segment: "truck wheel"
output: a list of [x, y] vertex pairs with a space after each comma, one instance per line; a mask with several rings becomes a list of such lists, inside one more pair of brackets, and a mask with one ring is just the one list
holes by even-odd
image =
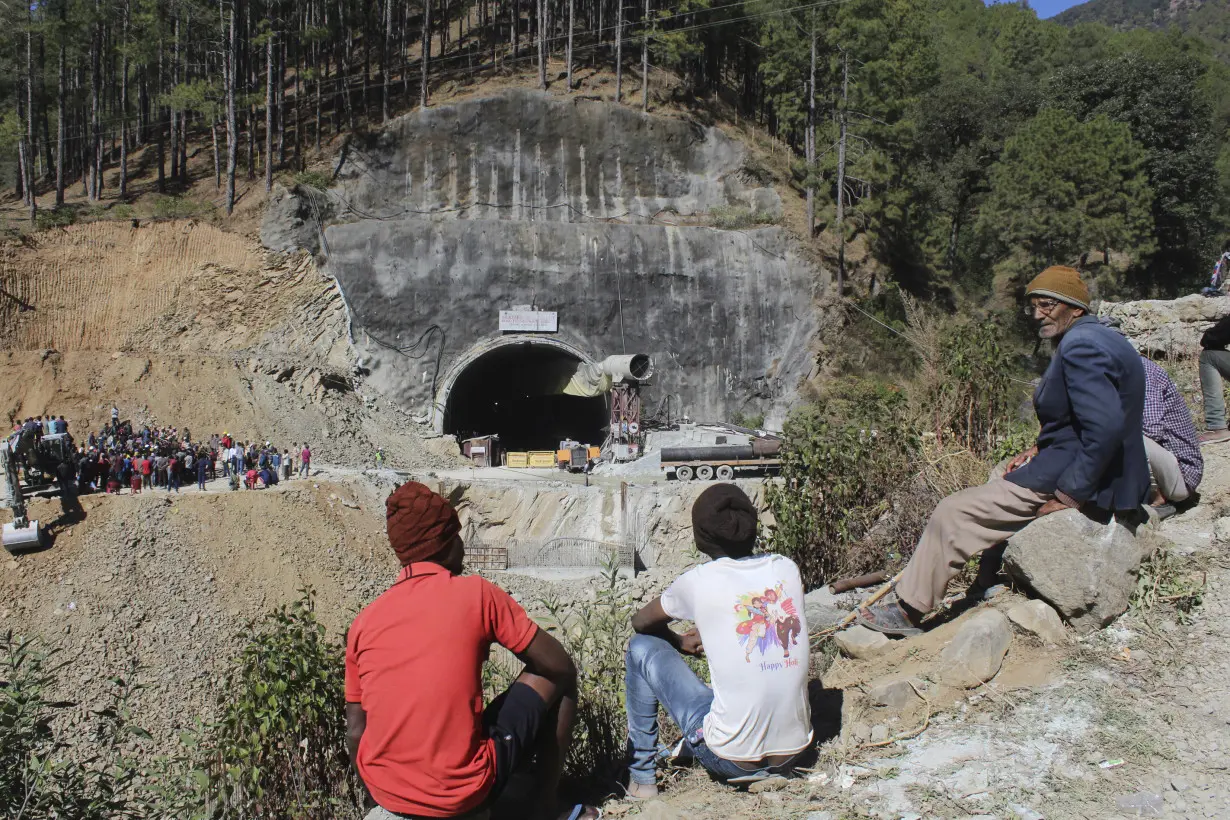
[[675, 472], [677, 480], [684, 481], [688, 481], [692, 479], [693, 475], [693, 469], [689, 466], [680, 466], [676, 468]]
[[702, 465], [696, 468], [696, 472], [697, 480], [706, 481], [712, 480], [714, 473], [713, 467], [709, 465]]
[[734, 468], [729, 465], [720, 465], [716, 470], [716, 478], [722, 481], [728, 481], [734, 478]]

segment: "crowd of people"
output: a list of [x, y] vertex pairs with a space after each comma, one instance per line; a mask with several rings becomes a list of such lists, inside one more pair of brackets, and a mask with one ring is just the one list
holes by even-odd
[[28, 418], [14, 425], [13, 437], [32, 432], [37, 442], [45, 436], [63, 435], [68, 437], [70, 458], [56, 467], [59, 483], [74, 482], [78, 492], [100, 491], [110, 494], [130, 493], [134, 495], [155, 490], [179, 492], [181, 487], [195, 485], [200, 490], [219, 478], [227, 480], [232, 489], [259, 489], [273, 486], [294, 476], [307, 477], [311, 474], [311, 448], [306, 442], [279, 449], [269, 441], [241, 441], [227, 432], [194, 439], [189, 428], [165, 427], [144, 425], [138, 429], [131, 421], [121, 421], [118, 407], [112, 407], [110, 421], [97, 431], [92, 431], [80, 441], [73, 439], [64, 416], [49, 415]]

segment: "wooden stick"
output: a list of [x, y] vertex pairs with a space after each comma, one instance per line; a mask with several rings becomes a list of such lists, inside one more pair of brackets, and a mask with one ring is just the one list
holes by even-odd
[[813, 635], [814, 639], [822, 639], [842, 630], [856, 619], [859, 609], [871, 606], [878, 602], [890, 592], [901, 577], [903, 573], [899, 572], [846, 616], [836, 625]]
[[852, 590], [882, 584], [890, 578], [886, 571], [878, 571], [854, 577], [839, 580], [829, 585], [829, 591], [834, 594], [839, 594]]

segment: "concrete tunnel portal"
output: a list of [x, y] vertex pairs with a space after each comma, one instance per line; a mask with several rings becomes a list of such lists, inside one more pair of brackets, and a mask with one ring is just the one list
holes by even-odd
[[569, 439], [597, 446], [603, 443], [609, 423], [609, 409], [606, 392], [595, 396], [566, 395], [563, 390], [571, 374], [588, 361], [582, 354], [560, 344], [546, 344], [524, 340], [500, 345], [469, 358], [446, 386], [442, 398], [442, 431], [461, 440], [477, 436], [498, 435], [503, 450], [555, 450], [561, 441]]

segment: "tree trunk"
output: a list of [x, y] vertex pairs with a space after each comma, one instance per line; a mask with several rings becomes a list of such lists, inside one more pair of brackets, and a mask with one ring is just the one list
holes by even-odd
[[[229, 23], [229, 41], [227, 45], [225, 78], [226, 90], [227, 144], [226, 194], [225, 203], [226, 212], [229, 217], [233, 213], [235, 198], [235, 180], [237, 165], [238, 141], [236, 109], [236, 78], [237, 58], [236, 11], [232, 4]], [[232, 0], [237, 4], [240, 0]]]
[[212, 146], [213, 162], [215, 174], [215, 190], [221, 190], [221, 168], [218, 137], [217, 130], [217, 123], [216, 119], [211, 119], [210, 127]]
[[322, 64], [321, 55], [323, 49], [318, 41], [313, 47], [315, 98], [315, 148], [319, 153], [322, 142], [322, 84], [324, 68]]
[[266, 42], [266, 90], [265, 113], [265, 161], [264, 165], [265, 187], [266, 192], [270, 192], [272, 187], [273, 171], [273, 136], [274, 90], [273, 59], [275, 34], [271, 31]]
[[50, 182], [56, 166], [53, 155], [52, 142], [50, 136], [46, 84], [46, 34], [40, 34], [39, 41], [38, 69], [40, 94], [39, 117], [39, 124], [42, 134], [44, 173], [43, 179]]
[[573, 53], [574, 31], [574, 12], [575, 0], [568, 0], [568, 26], [566, 52], [567, 72], [567, 90], [570, 94], [573, 89]]
[[616, 90], [615, 91], [615, 103], [621, 102], [622, 87], [622, 37], [623, 15], [623, 0], [616, 0], [617, 6], [617, 17], [615, 35]]
[[[101, 21], [95, 25], [92, 54], [91, 89], [92, 131], [91, 137], [93, 173], [89, 199], [96, 202], [100, 200], [103, 186], [103, 158], [101, 94]], [[101, 20], [101, 13], [98, 0], [95, 2], [95, 12]]]
[[[153, 123], [156, 136], [157, 170], [157, 189], [160, 193], [165, 191], [165, 143], [161, 123]], [[161, 86], [163, 77], [163, 44], [160, 38], [158, 48], [158, 73], [156, 81], [156, 86]], [[155, 119], [158, 119], [158, 108], [155, 113]]]
[[648, 85], [650, 24], [650, 0], [645, 0], [643, 27], [644, 29], [642, 53], [642, 110], [647, 112], [648, 106]]
[[[173, 182], [180, 178], [180, 161], [178, 118], [178, 112], [173, 106], [170, 110], [170, 150], [171, 154], [170, 177]], [[173, 45], [171, 62], [167, 87], [172, 88], [177, 84], [179, 76], [180, 54], [180, 20], [177, 14], [173, 26]]]
[[123, 36], [124, 54], [121, 61], [120, 94], [120, 156], [119, 189], [118, 195], [122, 199], [127, 196], [128, 186], [128, 148], [127, 125], [128, 85], [129, 61], [127, 50], [130, 19], [130, 3], [126, 0], [124, 5], [123, 28]]
[[[62, 206], [64, 202], [66, 175], [65, 163], [66, 159], [66, 120], [67, 116], [66, 105], [66, 55], [64, 46], [62, 41], [59, 47], [58, 66], [58, 92], [57, 109], [58, 115], [57, 138], [56, 171], [56, 188], [55, 203], [57, 207]], [[61, 33], [61, 39], [65, 34]]]
[[[26, 115], [27, 152], [26, 159], [29, 165], [27, 172], [27, 187], [32, 207], [36, 207], [35, 160], [38, 154], [37, 147], [35, 120], [34, 90], [35, 76], [33, 66], [33, 16], [28, 6], [27, 10], [28, 18], [26, 44]], [[34, 218], [32, 213], [31, 219], [33, 223]]]
[[24, 134], [20, 134], [18, 138], [19, 180], [22, 190], [23, 202], [29, 205], [29, 216], [31, 225], [36, 224], [37, 214], [37, 200], [32, 194], [32, 187], [30, 183], [30, 171], [27, 163], [26, 138]]
[[842, 57], [842, 99], [839, 111], [839, 133], [836, 212], [835, 227], [838, 233], [839, 245], [837, 281], [837, 293], [839, 297], [844, 295], [845, 261], [845, 245], [844, 226], [845, 198], [844, 194], [847, 124], [848, 80], [849, 76], [848, 53], [843, 50]]
[[537, 49], [538, 82], [541, 90], [546, 90], [547, 86], [545, 57], [546, 37], [546, 16], [545, 12], [546, 0], [537, 0], [536, 8], [538, 41]]
[[421, 68], [420, 103], [420, 107], [426, 109], [428, 96], [428, 77], [431, 41], [431, 0], [424, 0], [424, 15], [422, 29]]
[[390, 97], [390, 73], [391, 40], [393, 24], [392, 9], [392, 0], [384, 0], [384, 33], [381, 57], [382, 101], [382, 122], [387, 123], [390, 117], [389, 107]]
[[275, 93], [276, 99], [276, 109], [275, 125], [279, 166], [284, 166], [286, 159], [285, 134], [285, 97], [286, 75], [286, 61], [287, 43], [283, 42], [278, 50], [278, 55]]
[[808, 183], [806, 193], [806, 203], [808, 235], [809, 239], [814, 236], [815, 222], [815, 191], [814, 178], [816, 157], [816, 84], [817, 39], [813, 14], [810, 49], [810, 67], [808, 87], [808, 116], [805, 151], [806, 155]]

